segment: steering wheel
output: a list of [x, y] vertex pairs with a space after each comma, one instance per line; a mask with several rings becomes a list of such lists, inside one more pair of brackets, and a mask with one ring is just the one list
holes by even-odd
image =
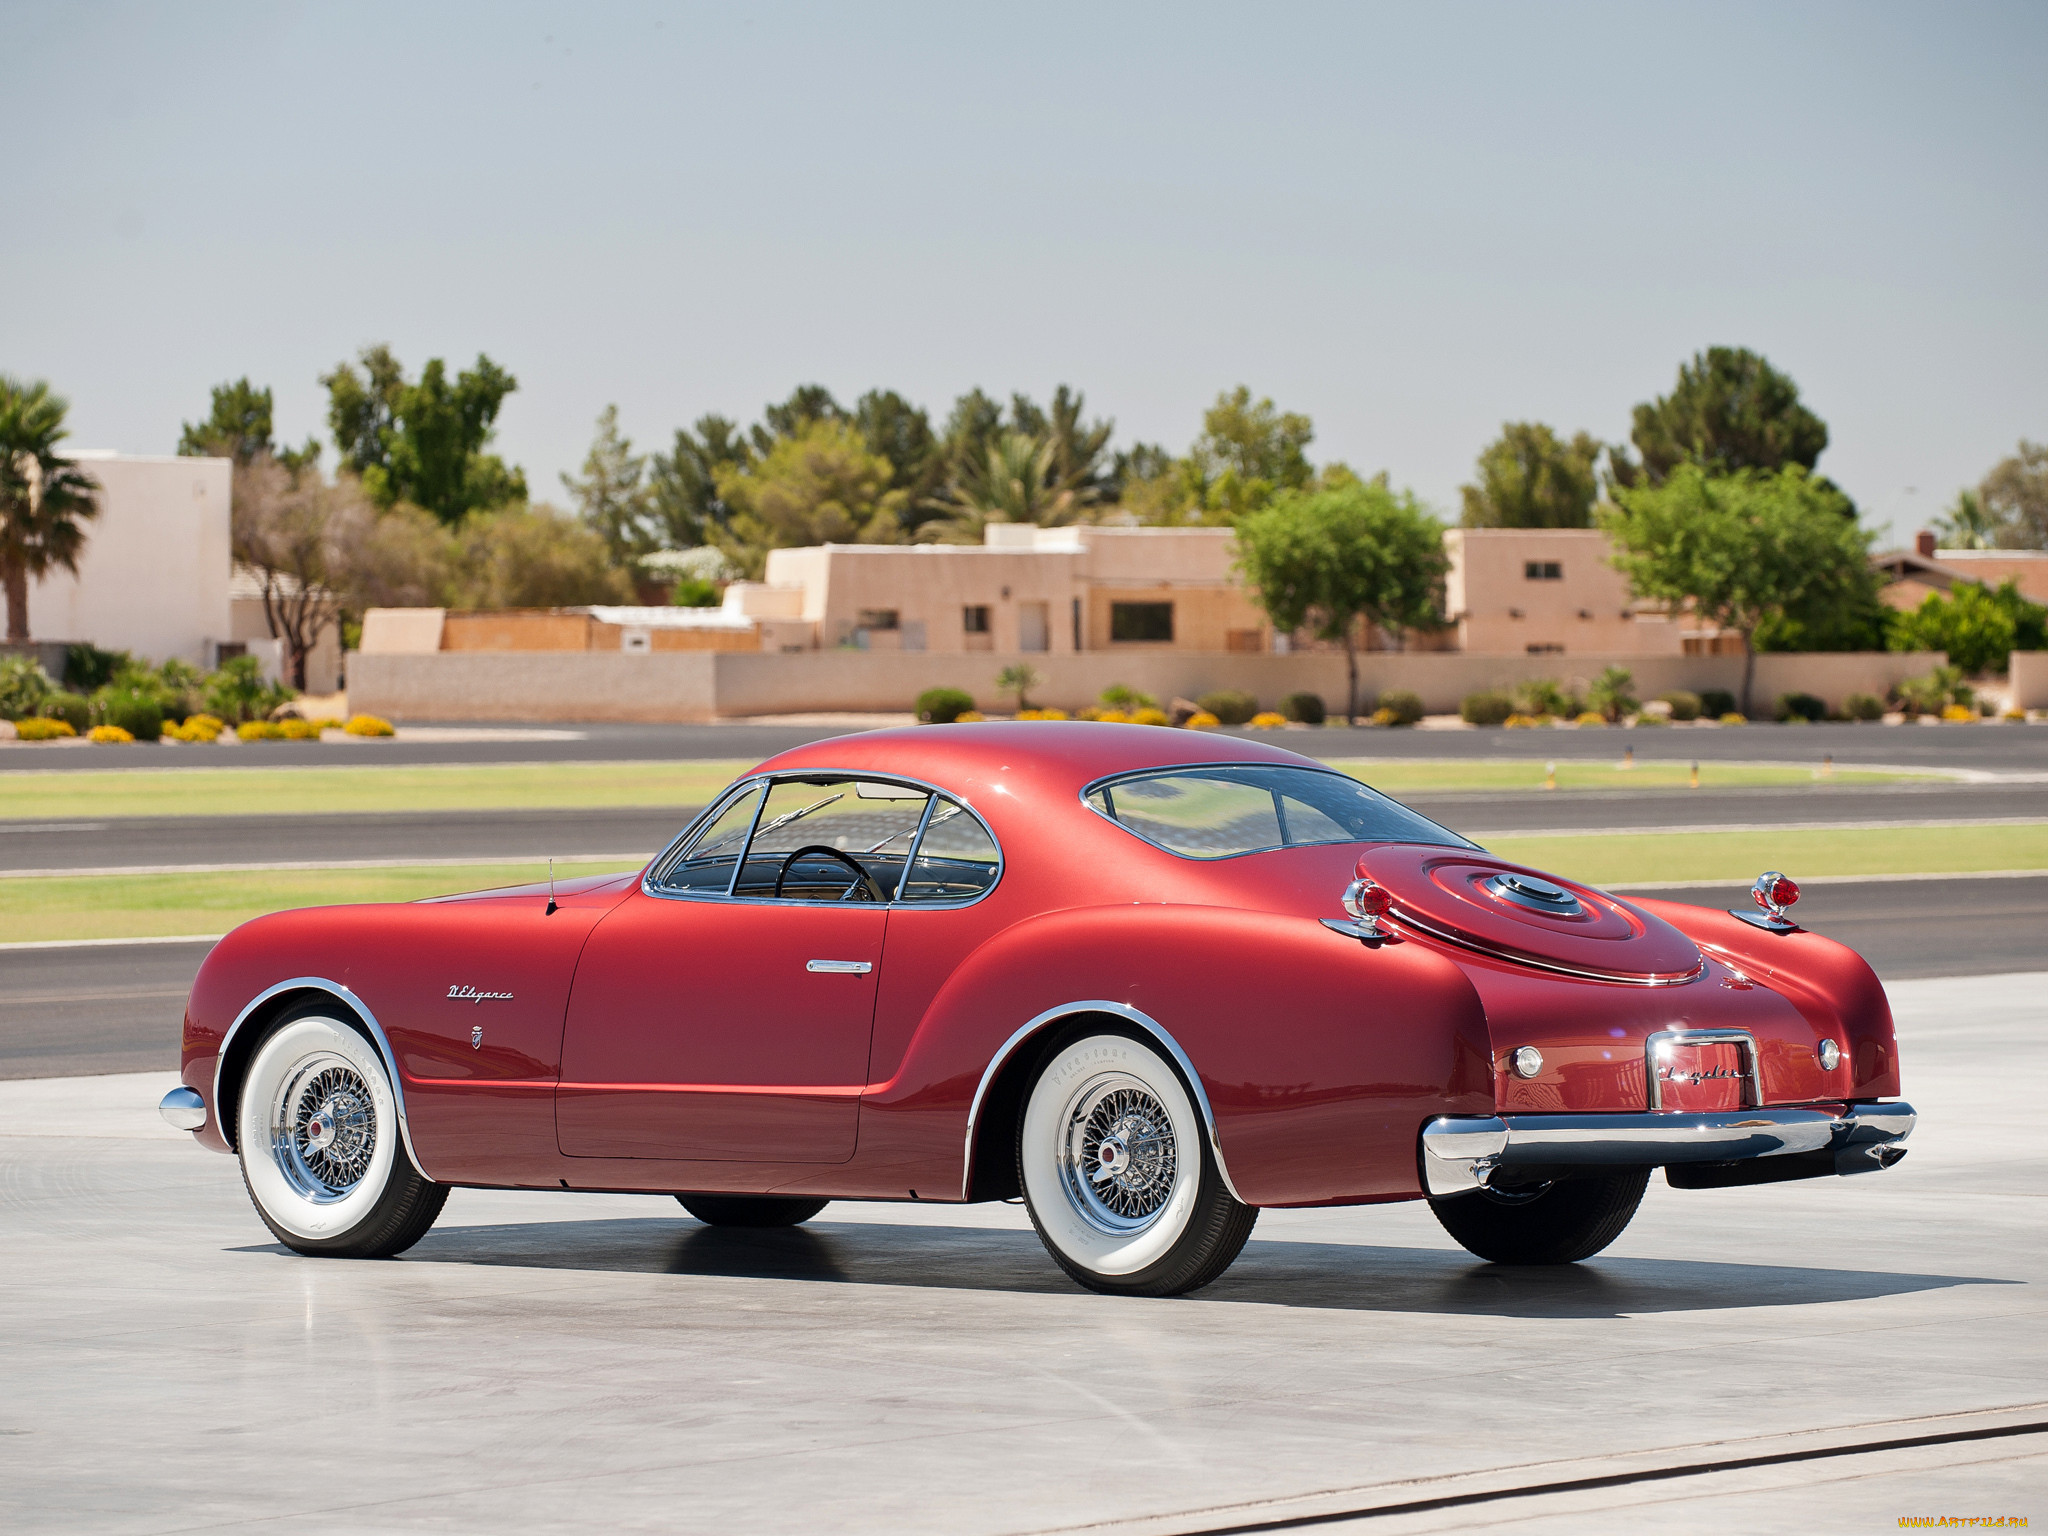
[[793, 851], [783, 862], [774, 887], [774, 896], [781, 899], [788, 873], [798, 861], [807, 856], [820, 855], [834, 859], [851, 868], [857, 878], [838, 899], [844, 901], [852, 898], [855, 891], [865, 888], [867, 901], [886, 902], [888, 898], [879, 883], [855, 858], [838, 849], [824, 845], [809, 845]]

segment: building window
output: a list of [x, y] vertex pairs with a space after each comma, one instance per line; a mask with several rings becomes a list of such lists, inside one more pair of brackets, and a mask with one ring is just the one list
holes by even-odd
[[1173, 603], [1167, 602], [1123, 603], [1111, 603], [1111, 639], [1115, 642], [1170, 642], [1174, 639]]
[[968, 605], [963, 608], [963, 628], [965, 633], [973, 635], [985, 635], [991, 633], [990, 608], [986, 605]]
[[899, 610], [871, 609], [864, 609], [860, 610], [856, 628], [873, 631], [893, 631], [899, 628]]
[[1561, 561], [1525, 561], [1525, 580], [1562, 580]]

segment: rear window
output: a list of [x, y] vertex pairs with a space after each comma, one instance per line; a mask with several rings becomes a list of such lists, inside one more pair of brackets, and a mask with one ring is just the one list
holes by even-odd
[[1335, 772], [1280, 766], [1240, 765], [1175, 768], [1128, 776], [1092, 787], [1084, 796], [1091, 808], [1147, 841], [1186, 858], [1217, 859], [1292, 846], [1355, 842], [1405, 842], [1469, 848], [1475, 845], [1349, 777]]

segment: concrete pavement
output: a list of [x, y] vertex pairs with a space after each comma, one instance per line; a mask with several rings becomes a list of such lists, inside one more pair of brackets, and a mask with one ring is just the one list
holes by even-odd
[[2042, 1514], [2048, 1486], [2048, 1231], [2036, 1209], [2048, 1170], [2028, 1086], [2048, 1075], [2048, 974], [1895, 983], [1909, 1095], [1923, 1115], [1908, 1159], [1880, 1176], [1685, 1194], [1656, 1183], [1632, 1228], [1602, 1257], [1567, 1270], [1505, 1271], [1472, 1262], [1418, 1205], [1266, 1213], [1240, 1264], [1200, 1296], [1168, 1302], [1101, 1299], [1065, 1284], [1014, 1207], [834, 1206], [803, 1230], [755, 1234], [701, 1228], [663, 1198], [455, 1191], [438, 1228], [402, 1260], [364, 1264], [300, 1259], [276, 1247], [248, 1208], [235, 1167], [154, 1120], [167, 1074], [0, 1084], [0, 1210], [5, 1212], [8, 1391], [0, 1397], [0, 1521], [13, 1530], [367, 1529], [628, 1527], [686, 1531], [1209, 1532], [1406, 1509], [1351, 1525], [1374, 1530], [1740, 1530], [1762, 1533], [1896, 1529], [1900, 1515]]

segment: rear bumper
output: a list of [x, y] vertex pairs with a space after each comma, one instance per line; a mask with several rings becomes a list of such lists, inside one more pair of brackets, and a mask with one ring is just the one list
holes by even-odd
[[1602, 1167], [1664, 1167], [1683, 1170], [1670, 1176], [1673, 1183], [1693, 1187], [1760, 1182], [1830, 1173], [1842, 1175], [1880, 1170], [1901, 1158], [1917, 1117], [1910, 1105], [1894, 1102], [1848, 1105], [1840, 1114], [1817, 1109], [1755, 1109], [1708, 1113], [1588, 1114], [1533, 1114], [1492, 1117], [1439, 1117], [1423, 1126], [1420, 1158], [1425, 1192], [1433, 1199], [1472, 1192], [1511, 1170], [1526, 1180], [1553, 1169], [1562, 1172]]

